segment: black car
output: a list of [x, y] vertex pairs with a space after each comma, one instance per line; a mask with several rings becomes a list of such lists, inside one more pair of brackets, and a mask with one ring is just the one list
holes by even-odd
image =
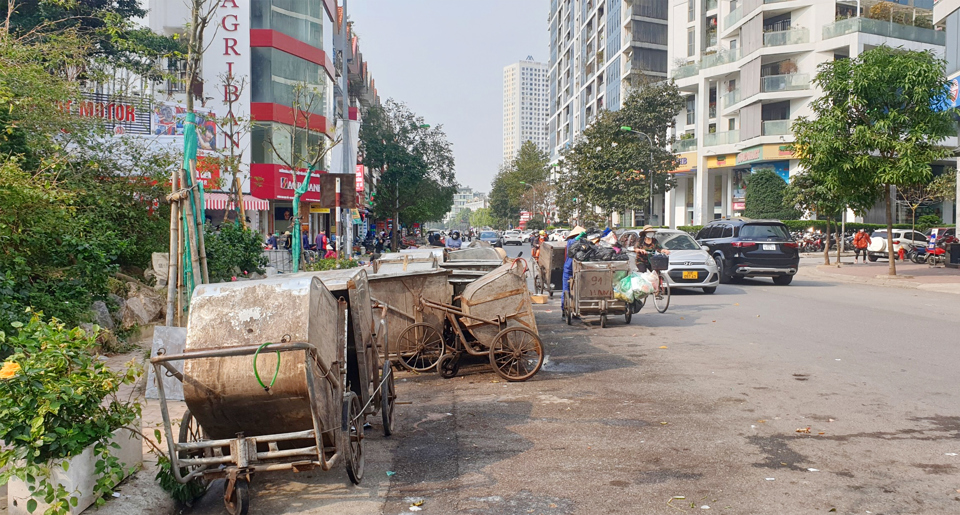
[[777, 220], [756, 220], [739, 218], [715, 220], [704, 226], [696, 236], [697, 242], [710, 248], [709, 252], [716, 260], [720, 273], [720, 282], [734, 282], [746, 277], [772, 277], [775, 284], [780, 285], [790, 284], [799, 267], [799, 249], [785, 225]]

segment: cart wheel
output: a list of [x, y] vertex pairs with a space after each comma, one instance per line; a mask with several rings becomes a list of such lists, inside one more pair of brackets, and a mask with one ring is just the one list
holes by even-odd
[[398, 351], [401, 363], [410, 370], [421, 372], [428, 371], [436, 365], [444, 351], [444, 344], [441, 334], [431, 325], [424, 323], [417, 323], [407, 327], [398, 335]]
[[625, 321], [625, 323], [629, 325], [631, 323], [632, 317], [632, 309], [630, 305], [628, 303], [626, 311], [624, 315]]
[[653, 298], [655, 306], [658, 312], [663, 313], [667, 311], [670, 301], [670, 287], [661, 273], [660, 280], [660, 285]]
[[438, 364], [438, 368], [441, 376], [448, 379], [455, 377], [458, 373], [460, 366], [460, 358], [459, 353], [448, 353], [442, 357]]
[[[198, 423], [189, 410], [186, 410], [182, 418], [179, 430], [179, 434], [178, 443], [190, 443], [199, 442], [207, 439]], [[181, 459], [190, 458], [196, 458], [213, 457], [213, 450], [209, 448], [208, 449], [193, 451], [179, 451], [178, 455]], [[181, 467], [181, 474], [186, 475], [200, 468], [206, 468], [199, 465], [192, 465], [194, 466]], [[205, 487], [209, 484], [201, 474], [193, 480]]]
[[381, 388], [380, 398], [381, 402], [381, 414], [383, 425], [383, 431], [385, 436], [390, 436], [394, 430], [394, 412], [396, 396], [393, 371], [390, 360], [386, 360], [383, 365], [383, 375], [384, 379]]
[[233, 491], [229, 498], [225, 498], [224, 502], [227, 512], [231, 515], [247, 515], [249, 508], [250, 501], [249, 484], [247, 480], [238, 478], [235, 482]]
[[606, 314], [602, 314], [600, 318], [600, 326], [601, 328], [605, 328], [607, 324], [607, 316]]
[[524, 327], [510, 327], [500, 332], [494, 339], [489, 352], [490, 363], [500, 376], [510, 381], [525, 381], [534, 375], [542, 366], [544, 357], [542, 344], [536, 333]]
[[549, 292], [549, 297], [552, 298], [554, 297], [554, 293], [551, 288], [551, 290]]
[[359, 399], [354, 392], [348, 392], [343, 399], [341, 432], [344, 447], [345, 463], [348, 475], [352, 483], [359, 485], [362, 479], [364, 466], [363, 443], [363, 423], [361, 419], [361, 408]]
[[566, 320], [567, 325], [572, 325], [572, 316], [570, 312], [568, 310], [564, 309], [563, 314], [565, 322]]
[[537, 268], [534, 274], [534, 286], [536, 294], [542, 294], [544, 290], [543, 280], [539, 271], [539, 268]]

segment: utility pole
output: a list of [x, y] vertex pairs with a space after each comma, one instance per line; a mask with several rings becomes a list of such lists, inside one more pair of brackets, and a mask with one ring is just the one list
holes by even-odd
[[[354, 172], [355, 163], [351, 163], [352, 149], [350, 140], [348, 80], [349, 69], [347, 64], [348, 48], [347, 19], [347, 0], [342, 0], [343, 4], [341, 26], [341, 32], [342, 56], [341, 60], [342, 74], [341, 78], [342, 98], [342, 140], [343, 144], [342, 151], [343, 160], [342, 167], [342, 173], [347, 174]], [[339, 245], [338, 256], [342, 256], [340, 251], [345, 249], [345, 257], [350, 259], [352, 251], [352, 217], [341, 216], [339, 200], [340, 188], [340, 180], [338, 179], [337, 198], [337, 241]], [[341, 220], [347, 225], [344, 229], [344, 237], [340, 234]]]

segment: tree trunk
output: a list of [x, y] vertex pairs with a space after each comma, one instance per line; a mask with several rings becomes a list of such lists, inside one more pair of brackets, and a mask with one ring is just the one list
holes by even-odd
[[[838, 224], [835, 228], [837, 229], [836, 235], [837, 247], [837, 256], [836, 260], [838, 267], [841, 265], [841, 253], [842, 239], [843, 235], [840, 231], [840, 227]], [[829, 247], [829, 240], [828, 245]]]
[[[171, 202], [169, 249], [168, 260], [167, 289], [167, 307], [165, 325], [171, 328], [174, 324], [174, 316], [176, 312], [177, 288], [177, 281], [179, 274], [179, 226], [180, 222], [179, 205], [179, 201], [175, 200]], [[179, 186], [179, 181], [177, 172], [171, 175], [171, 183], [172, 193], [177, 193]]]
[[891, 187], [888, 183], [883, 186], [886, 190], [885, 201], [887, 228], [887, 248], [889, 264], [888, 274], [892, 276], [896, 276], [896, 271], [895, 254], [893, 248], [893, 222], [892, 205], [893, 201], [891, 191]]
[[823, 249], [824, 257], [824, 264], [829, 266], [831, 263], [829, 253], [829, 248], [830, 226], [830, 222], [829, 217], [826, 221], [826, 230], [824, 233], [825, 242], [824, 240], [824, 251]]

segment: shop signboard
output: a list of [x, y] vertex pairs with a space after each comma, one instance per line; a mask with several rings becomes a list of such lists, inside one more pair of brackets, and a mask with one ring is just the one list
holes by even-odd
[[696, 172], [698, 155], [696, 152], [689, 152], [677, 155], [676, 159], [678, 164], [676, 168], [669, 173], [673, 173]]
[[310, 214], [329, 214], [331, 209], [322, 207], [320, 204], [310, 204]]
[[356, 192], [360, 193], [364, 193], [364, 166], [361, 164], [357, 164], [355, 172], [356, 174]]
[[936, 244], [938, 239], [938, 235], [939, 229], [933, 228], [929, 237], [928, 245], [927, 250], [932, 251], [936, 249]]
[[737, 156], [736, 160], [736, 164], [741, 164], [759, 161], [763, 159], [763, 146], [758, 146], [741, 151]]
[[713, 168], [719, 168], [733, 166], [736, 161], [736, 154], [730, 154], [726, 155], [708, 156], [707, 159], [707, 167], [712, 169]]
[[60, 104], [60, 109], [82, 118], [89, 118], [101, 120], [104, 127], [117, 134], [135, 134], [146, 135], [150, 134], [150, 119], [151, 103], [147, 99], [97, 93], [83, 93], [80, 101], [69, 100]]

